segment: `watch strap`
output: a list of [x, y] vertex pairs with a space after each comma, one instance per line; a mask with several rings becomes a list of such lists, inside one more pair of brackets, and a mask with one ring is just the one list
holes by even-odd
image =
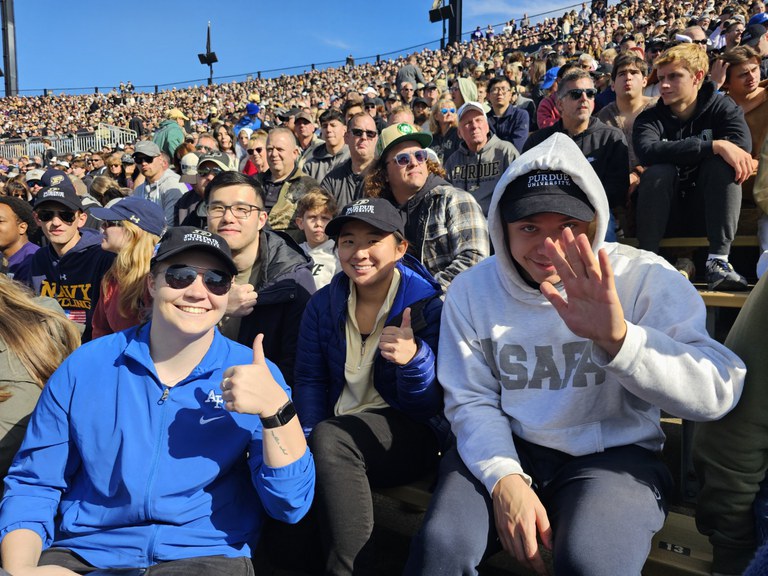
[[273, 416], [265, 417], [261, 417], [261, 422], [264, 429], [276, 428], [287, 424], [292, 418], [296, 416], [296, 410], [294, 404], [289, 400]]

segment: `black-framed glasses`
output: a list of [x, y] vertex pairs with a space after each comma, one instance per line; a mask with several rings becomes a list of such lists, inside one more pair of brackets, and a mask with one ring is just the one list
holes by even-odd
[[418, 164], [423, 164], [428, 158], [428, 154], [426, 150], [422, 149], [411, 152], [405, 152], [397, 154], [392, 160], [399, 166], [404, 167], [409, 165], [412, 157], [415, 159]]
[[585, 89], [578, 88], [576, 89], [567, 90], [567, 94], [572, 100], [576, 101], [581, 99], [582, 95], [586, 95], [589, 100], [594, 99], [597, 93], [597, 90], [593, 88]]
[[378, 136], [378, 132], [371, 130], [367, 130], [359, 128], [352, 128], [351, 133], [356, 137], [361, 138], [365, 136], [369, 139], [373, 139]]
[[251, 148], [247, 149], [247, 153], [250, 155], [257, 154], [261, 155], [263, 151], [263, 147], [257, 147], [255, 148]]
[[402, 86], [401, 91], [412, 92], [415, 90], [413, 88], [403, 87]]
[[38, 219], [43, 222], [48, 222], [57, 217], [63, 222], [67, 224], [72, 224], [76, 217], [76, 212], [72, 210], [60, 210], [42, 209], [36, 211]]
[[169, 266], [165, 273], [165, 281], [172, 289], [183, 289], [188, 287], [193, 284], [199, 274], [203, 275], [203, 282], [206, 288], [210, 293], [220, 296], [227, 294], [231, 288], [232, 282], [232, 274], [222, 271], [181, 264], [177, 264]]
[[364, 105], [365, 109], [374, 109], [376, 108], [376, 104], [370, 103], [368, 103]]
[[708, 43], [708, 39], [700, 39], [698, 40], [692, 40], [692, 43], [703, 45], [707, 45]]
[[234, 217], [238, 219], [244, 220], [250, 217], [251, 214], [254, 210], [258, 212], [263, 210], [261, 207], [253, 205], [245, 204], [223, 205], [225, 204], [213, 204], [208, 206], [207, 210], [207, 214], [215, 218], [223, 218], [227, 210], [230, 210]]
[[197, 175], [204, 177], [210, 174], [217, 176], [225, 171], [218, 167], [213, 167], [209, 168], [197, 168]]
[[104, 229], [115, 227], [122, 227], [123, 220], [106, 220], [101, 222], [101, 228]]
[[441, 113], [444, 114], [450, 113], [452, 114], [456, 112], [456, 108], [441, 108]]
[[152, 157], [144, 156], [140, 156], [136, 155], [138, 156], [134, 156], [134, 160], [137, 165], [147, 164], [151, 164], [154, 160], [154, 158]]

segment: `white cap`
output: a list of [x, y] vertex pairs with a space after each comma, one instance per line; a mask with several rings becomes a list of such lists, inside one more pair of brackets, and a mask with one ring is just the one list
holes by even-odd
[[461, 120], [462, 116], [467, 112], [471, 110], [475, 110], [479, 112], [485, 117], [486, 113], [485, 109], [481, 103], [474, 101], [469, 101], [462, 105], [459, 109], [457, 113], [458, 119]]

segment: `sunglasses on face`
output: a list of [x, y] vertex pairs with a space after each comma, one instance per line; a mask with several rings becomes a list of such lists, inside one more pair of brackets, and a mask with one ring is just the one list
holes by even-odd
[[203, 282], [206, 288], [210, 293], [220, 296], [227, 294], [231, 287], [232, 279], [232, 275], [223, 271], [201, 268], [189, 265], [178, 264], [172, 265], [165, 271], [165, 281], [172, 289], [183, 289], [188, 287], [193, 284], [199, 274], [203, 274]]
[[101, 229], [105, 229], [113, 227], [121, 227], [122, 225], [122, 221], [103, 221], [101, 224]]
[[456, 112], [456, 108], [441, 108], [441, 113], [444, 114], [450, 113], [452, 114]]
[[222, 168], [214, 167], [209, 168], [198, 168], [197, 172], [198, 176], [202, 176], [204, 177], [210, 174], [217, 176], [223, 172]]
[[75, 211], [69, 210], [38, 210], [36, 213], [39, 220], [43, 222], [48, 222], [57, 217], [63, 222], [67, 224], [73, 223], [76, 217]]
[[351, 133], [356, 137], [361, 138], [365, 136], [369, 139], [374, 139], [379, 135], [376, 131], [357, 128], [352, 128]]
[[581, 99], [582, 94], [586, 95], [587, 99], [594, 99], [597, 93], [596, 89], [590, 88], [592, 89], [572, 89], [567, 91], [568, 96], [573, 100], [576, 101]]
[[427, 150], [417, 150], [413, 153], [405, 152], [396, 155], [393, 160], [398, 166], [404, 167], [409, 165], [411, 161], [411, 156], [415, 159], [418, 164], [423, 164], [427, 160], [428, 156]]
[[134, 160], [137, 165], [147, 164], [151, 164], [153, 162], [154, 158], [145, 156], [136, 156], [135, 155]]
[[262, 147], [259, 147], [255, 148], [251, 148], [247, 149], [247, 152], [249, 155], [258, 154], [260, 155], [263, 151], [263, 149]]

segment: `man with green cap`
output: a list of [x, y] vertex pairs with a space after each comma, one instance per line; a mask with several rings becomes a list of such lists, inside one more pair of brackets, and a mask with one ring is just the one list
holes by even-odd
[[444, 179], [445, 171], [435, 162], [429, 160], [426, 148], [431, 142], [432, 136], [407, 123], [398, 123], [383, 130], [377, 143], [377, 159], [365, 181], [365, 196], [386, 198], [400, 209], [406, 219], [405, 235], [409, 242], [409, 252], [423, 263], [445, 290], [456, 275], [487, 257], [490, 249], [487, 223], [479, 204], [469, 193], [453, 186]]

